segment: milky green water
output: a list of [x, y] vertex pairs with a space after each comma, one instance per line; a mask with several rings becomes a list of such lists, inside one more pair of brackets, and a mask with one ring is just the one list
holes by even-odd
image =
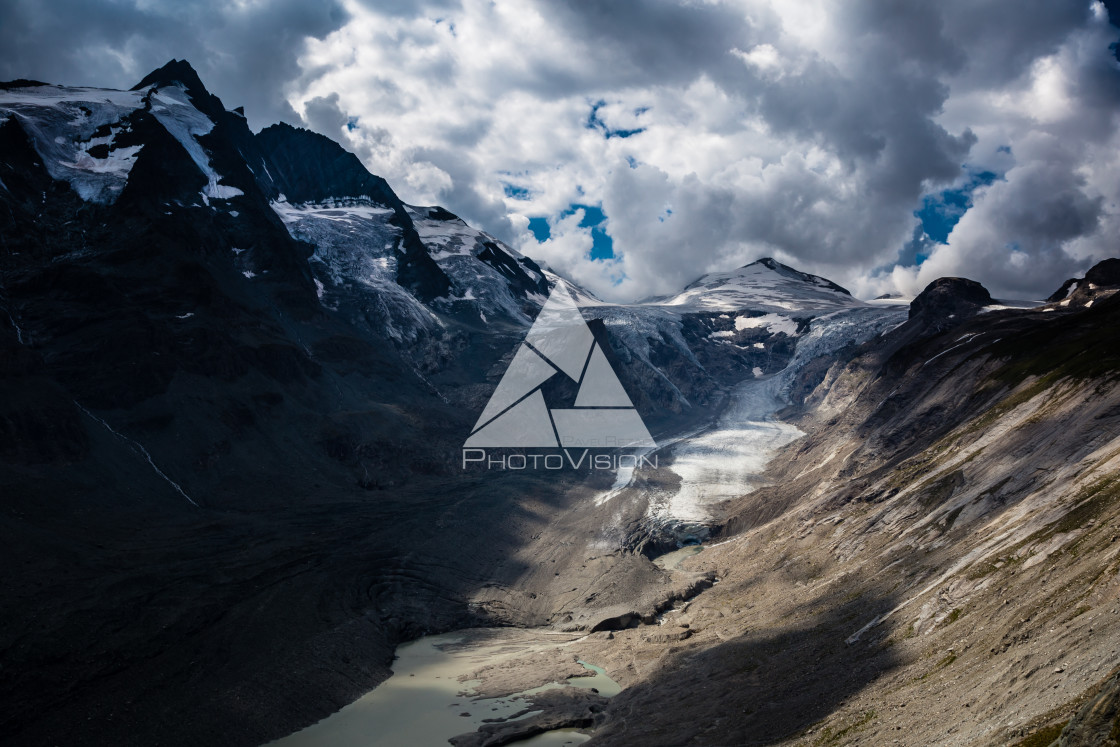
[[684, 560], [701, 552], [704, 548], [700, 545], [690, 545], [665, 554], [658, 557], [653, 560], [654, 564], [666, 570], [676, 570]]
[[[467, 675], [481, 667], [537, 649], [553, 648], [563, 643], [549, 640], [546, 634], [527, 641], [523, 631], [466, 631], [425, 637], [398, 647], [391, 677], [365, 696], [312, 726], [271, 744], [279, 747], [447, 747], [449, 737], [476, 730], [486, 719], [510, 717], [526, 708], [526, 701], [518, 696], [558, 687], [597, 688], [605, 697], [617, 694], [621, 689], [601, 668], [579, 662], [596, 674], [547, 685], [508, 697], [473, 699], [467, 693], [476, 682], [460, 682], [458, 677]], [[559, 747], [583, 743], [590, 737], [571, 729], [561, 729], [515, 743], [537, 747]], [[474, 641], [479, 632], [486, 634], [482, 641]]]

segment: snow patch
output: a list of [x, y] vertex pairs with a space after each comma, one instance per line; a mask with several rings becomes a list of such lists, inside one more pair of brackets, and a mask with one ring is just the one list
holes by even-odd
[[807, 280], [755, 263], [730, 272], [714, 273], [706, 275], [686, 288], [681, 294], [665, 299], [654, 299], [651, 303], [680, 308], [681, 313], [722, 312], [734, 312], [746, 309], [775, 312], [817, 309], [821, 310], [864, 306], [864, 303], [832, 287], [824, 280], [813, 278]]
[[[126, 118], [143, 104], [141, 92], [126, 92], [97, 89], [40, 86], [0, 91], [0, 122], [15, 117], [27, 133], [38, 156], [52, 178], [67, 182], [84, 201], [105, 204], [112, 204], [121, 192], [142, 146], [112, 147], [117, 135], [129, 129]], [[90, 151], [95, 148], [107, 151], [104, 157], [92, 155]]]
[[221, 178], [212, 167], [209, 156], [196, 138], [208, 134], [214, 127], [214, 122], [192, 105], [184, 89], [175, 86], [151, 90], [151, 112], [164, 127], [186, 150], [208, 181], [203, 190], [204, 201], [209, 205], [207, 198], [226, 200], [244, 194], [240, 189], [221, 184]]
[[782, 333], [792, 337], [797, 335], [797, 323], [788, 317], [772, 313], [757, 317], [739, 316], [735, 319], [735, 329], [741, 331], [746, 329], [765, 328], [772, 334]]

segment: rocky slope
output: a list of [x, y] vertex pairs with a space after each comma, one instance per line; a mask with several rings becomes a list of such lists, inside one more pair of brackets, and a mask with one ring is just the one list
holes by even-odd
[[[1115, 346], [1120, 306], [1106, 285], [1098, 289], [1106, 299], [1076, 310], [1056, 304], [1029, 310], [1002, 310], [972, 281], [943, 278], [915, 300], [907, 323], [839, 357], [833, 352], [818, 365], [795, 366], [789, 386], [795, 403], [780, 414], [804, 432], [764, 467], [765, 482], [717, 509], [716, 537], [667, 573], [625, 578], [629, 593], [599, 596], [578, 586], [551, 622], [554, 628], [597, 631], [555, 653], [601, 664], [625, 689], [592, 718], [591, 744], [711, 745], [952, 744], [1108, 744], [1116, 723], [1115, 669], [1120, 660], [1120, 481], [1120, 352]], [[671, 455], [666, 469], [639, 472], [617, 513], [662, 490], [674, 466]], [[559, 518], [550, 525], [539, 549], [558, 562], [553, 544], [577, 535]], [[599, 564], [594, 542], [584, 540], [583, 565]], [[505, 667], [541, 668], [539, 652]], [[581, 578], [572, 565], [559, 567], [565, 580]], [[507, 608], [526, 609], [526, 601], [506, 595]], [[530, 575], [518, 579], [537, 590], [541, 580]], [[520, 734], [512, 721], [502, 733]]]
[[[780, 453], [767, 470], [772, 483], [729, 504], [723, 540], [681, 564], [685, 572], [715, 574], [720, 583], [662, 616], [659, 627], [643, 626], [587, 643], [580, 655], [609, 664], [607, 671], [628, 686], [607, 708], [591, 744], [1012, 744], [1034, 735], [1047, 744], [1087, 701], [1062, 744], [1101, 744], [1081, 733], [1107, 733], [1115, 706], [1107, 686], [1096, 694], [1120, 660], [1120, 502], [1120, 350], [1115, 345], [1120, 313], [1116, 298], [1073, 313], [1051, 306], [1032, 311], [973, 312], [947, 327], [943, 318], [929, 318], [930, 301], [947, 291], [943, 282], [916, 299], [909, 323], [839, 362], [786, 415], [807, 434]], [[667, 645], [658, 633], [675, 628], [688, 636]], [[971, 287], [958, 282], [957, 301], [967, 302]]]

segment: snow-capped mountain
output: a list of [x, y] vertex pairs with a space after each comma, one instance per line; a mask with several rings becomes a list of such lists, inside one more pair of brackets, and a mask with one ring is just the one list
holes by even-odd
[[767, 257], [733, 271], [708, 274], [690, 284], [679, 294], [660, 301], [662, 305], [678, 307], [683, 311], [695, 313], [706, 311], [730, 312], [745, 309], [779, 312], [804, 311], [811, 309], [835, 309], [863, 305], [846, 290], [825, 278], [801, 272]]
[[402, 206], [429, 257], [448, 280], [445, 294], [423, 301], [398, 282], [403, 230], [394, 210], [364, 197], [334, 197], [318, 202], [290, 203], [284, 194], [270, 204], [293, 237], [314, 245], [311, 263], [321, 301], [328, 307], [336, 307], [345, 295], [364, 291], [379, 295], [385, 306], [385, 323], [390, 335], [397, 341], [414, 341], [421, 331], [430, 334], [441, 325], [436, 312], [485, 325], [492, 320], [528, 324], [544, 302], [551, 281], [538, 265], [488, 234], [470, 227], [457, 217], [438, 207]]
[[[268, 336], [284, 338], [302, 367], [335, 366], [339, 374], [360, 369], [377, 381], [402, 377], [409, 386], [395, 387], [386, 400], [411, 399], [410, 387], [434, 395], [466, 421], [482, 408], [557, 279], [549, 270], [443, 208], [405, 205], [388, 184], [330, 138], [281, 123], [251, 134], [240, 110], [227, 110], [185, 62], [172, 61], [127, 92], [28, 83], [0, 89], [0, 130], [26, 162], [22, 171], [10, 162], [0, 169], [9, 201], [22, 208], [25, 226], [46, 224], [35, 205], [41, 192], [63, 189], [53, 202], [109, 228], [100, 235], [90, 225], [70, 242], [51, 242], [49, 261], [80, 264], [82, 273], [104, 274], [97, 258], [122, 249], [112, 242], [120, 232], [140, 239], [132, 254], [159, 265], [169, 308], [166, 338], [216, 336], [218, 349], [235, 349], [224, 308], [253, 308], [280, 323]], [[704, 275], [675, 295], [628, 304], [607, 303], [569, 282], [582, 312], [641, 415], [660, 438], [709, 418], [743, 382], [779, 376], [768, 388], [777, 403], [796, 385], [798, 373], [817, 359], [880, 335], [904, 321], [905, 309], [867, 305], [836, 284], [765, 258], [734, 270]], [[50, 330], [36, 322], [35, 298], [19, 299], [19, 284], [5, 283], [3, 302], [20, 340], [49, 340]], [[199, 284], [224, 297], [221, 311], [175, 300], [195, 293]], [[237, 369], [245, 364], [223, 361], [224, 352], [203, 352], [216, 366]], [[145, 296], [136, 300], [136, 315], [150, 313]], [[176, 360], [152, 379], [173, 378]], [[141, 393], [117, 393], [111, 401], [130, 401]], [[37, 168], [45, 173], [25, 184]], [[73, 223], [59, 219], [58, 230]]]
[[[414, 367], [428, 375], [463, 367], [450, 352], [478, 332], [512, 338], [524, 333], [541, 307], [555, 276], [527, 257], [441, 208], [404, 205], [384, 180], [367, 172], [357, 158], [326, 137], [285, 125], [275, 125], [253, 135], [239, 110], [226, 110], [185, 62], [173, 61], [127, 91], [26, 84], [0, 90], [0, 127], [20, 129], [52, 180], [66, 183], [81, 200], [104, 209], [158, 211], [172, 221], [181, 212], [205, 214], [222, 235], [211, 248], [249, 284], [287, 282], [301, 298], [395, 343]], [[656, 410], [677, 413], [704, 405], [719, 388], [733, 384], [743, 370], [761, 376], [783, 369], [814, 318], [864, 306], [832, 282], [765, 259], [735, 271], [705, 275], [675, 296], [626, 305], [608, 304], [573, 285], [588, 318], [601, 320], [626, 384], [635, 389], [638, 407], [656, 418]], [[272, 235], [280, 224], [290, 238], [310, 247], [307, 262], [293, 252], [278, 252]], [[500, 346], [498, 356], [483, 389], [505, 364]], [[463, 394], [472, 406], [484, 391]], [[450, 378], [460, 382], [465, 374], [459, 369]]]

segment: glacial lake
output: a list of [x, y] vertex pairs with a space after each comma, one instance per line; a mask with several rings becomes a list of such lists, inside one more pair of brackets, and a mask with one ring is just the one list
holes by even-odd
[[[595, 675], [566, 680], [501, 698], [475, 698], [470, 695], [474, 682], [458, 679], [484, 666], [534, 651], [562, 647], [572, 642], [572, 635], [556, 635], [543, 631], [528, 637], [526, 631], [510, 629], [462, 631], [424, 637], [397, 647], [392, 676], [365, 696], [328, 717], [296, 733], [269, 744], [282, 747], [449, 747], [448, 738], [476, 730], [486, 719], [507, 718], [527, 708], [523, 697], [547, 689], [561, 687], [595, 688], [604, 696], [617, 694], [621, 688], [598, 667], [580, 662]], [[572, 729], [559, 729], [514, 743], [534, 747], [559, 747], [580, 744], [591, 737]]]

